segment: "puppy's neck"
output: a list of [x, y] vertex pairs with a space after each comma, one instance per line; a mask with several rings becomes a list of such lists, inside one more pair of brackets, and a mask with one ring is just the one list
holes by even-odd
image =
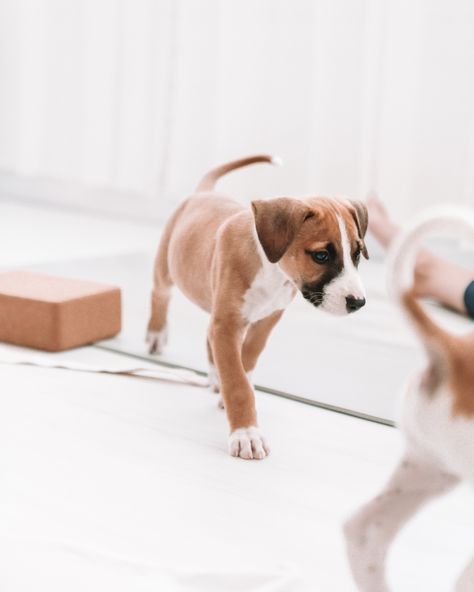
[[250, 286], [244, 295], [244, 300], [241, 312], [244, 317], [252, 324], [272, 314], [276, 311], [285, 309], [295, 296], [296, 292], [296, 288], [293, 282], [281, 268], [278, 263], [271, 263], [267, 258], [258, 238], [255, 228], [253, 228], [253, 237], [257, 254], [260, 260], [261, 265], [252, 281]]

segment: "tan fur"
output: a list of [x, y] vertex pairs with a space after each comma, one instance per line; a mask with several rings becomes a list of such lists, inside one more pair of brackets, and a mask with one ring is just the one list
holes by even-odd
[[441, 382], [446, 382], [453, 397], [453, 415], [474, 416], [474, 332], [461, 336], [451, 335], [438, 326], [427, 314], [417, 299], [413, 290], [402, 295], [402, 303], [415, 324], [422, 338], [428, 353], [430, 364], [427, 374], [432, 387], [439, 388]]
[[242, 362], [246, 372], [250, 372], [254, 370], [258, 359], [265, 346], [267, 340], [273, 328], [281, 318], [283, 311], [279, 310], [265, 318], [250, 325], [245, 338], [242, 349]]
[[[334, 240], [336, 250], [340, 255], [340, 233], [337, 221], [337, 215], [341, 216], [346, 224], [352, 246], [359, 246], [363, 251], [364, 240], [360, 235], [351, 211], [340, 202], [332, 199], [321, 197], [311, 197], [300, 201], [312, 216], [307, 218], [280, 262], [282, 268], [299, 286], [303, 282], [316, 282], [325, 270], [314, 266], [305, 254], [305, 251], [314, 251], [324, 247], [328, 241]], [[299, 219], [301, 212], [296, 212]]]
[[279, 261], [292, 243], [305, 221], [314, 215], [310, 207], [302, 201], [282, 197], [270, 201], [266, 200], [257, 200], [252, 202], [252, 207], [254, 214], [256, 229], [258, 237], [265, 253], [270, 262], [274, 263]]
[[[356, 223], [359, 235], [362, 240], [365, 235], [368, 227], [368, 212], [366, 206], [360, 202], [352, 201], [350, 202], [354, 209], [353, 208], [352, 214]], [[361, 247], [364, 256], [368, 259], [368, 252], [365, 244], [363, 240]]]
[[201, 179], [196, 189], [196, 193], [207, 191], [213, 191], [215, 184], [220, 177], [229, 172], [238, 168], [257, 163], [265, 162], [274, 163], [273, 157], [266, 155], [257, 155], [244, 158], [221, 165], [210, 171]]
[[262, 262], [256, 237], [257, 233], [270, 261], [278, 261], [281, 268], [298, 288], [305, 282], [317, 280], [324, 270], [312, 262], [305, 249], [312, 250], [331, 241], [339, 250], [341, 237], [336, 216], [344, 218], [352, 247], [362, 246], [363, 240], [356, 220], [354, 206], [348, 202], [344, 204], [325, 198], [309, 198], [300, 200], [285, 198], [253, 202], [251, 209], [211, 190], [220, 175], [240, 166], [254, 162], [271, 161], [269, 156], [257, 156], [227, 164], [208, 173], [198, 187], [199, 191], [182, 203], [169, 221], [164, 231], [156, 257], [151, 315], [148, 327], [150, 333], [162, 333], [165, 329], [170, 290], [173, 283], [193, 302], [211, 314], [208, 336], [208, 360], [217, 367], [221, 391], [231, 431], [257, 425], [254, 394], [246, 373], [253, 369], [272, 329], [281, 316], [281, 309], [252, 324], [242, 314], [244, 297], [262, 266]]

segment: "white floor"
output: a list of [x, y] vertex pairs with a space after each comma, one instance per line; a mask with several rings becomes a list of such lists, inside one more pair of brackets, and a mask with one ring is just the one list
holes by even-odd
[[[364, 500], [376, 492], [398, 457], [401, 445], [397, 430], [259, 393], [257, 397], [260, 420], [272, 446], [272, 455], [262, 462], [246, 462], [226, 456], [226, 426], [223, 413], [216, 409], [216, 398], [204, 389], [133, 378], [29, 367], [0, 365], [0, 525], [0, 588], [6, 592], [104, 590], [251, 591], [255, 590], [351, 592], [353, 588], [347, 569], [340, 532], [341, 520]], [[154, 249], [155, 233], [153, 228], [0, 203], [0, 231], [3, 267]], [[390, 572], [395, 591], [450, 591], [456, 574], [473, 553], [474, 504], [471, 491], [462, 488], [427, 508], [401, 535], [391, 555]], [[67, 354], [75, 359], [97, 363], [111, 355], [90, 347]], [[50, 232], [52, 217], [61, 231]]]
[[[379, 488], [400, 453], [400, 440], [394, 429], [266, 395], [258, 394], [259, 418], [273, 448], [270, 457], [258, 463], [230, 458], [226, 452], [226, 427], [223, 413], [216, 408], [216, 397], [205, 389], [140, 379], [20, 366], [1, 366], [2, 386], [0, 394], [0, 429], [2, 480], [0, 495], [2, 561], [0, 571], [7, 592], [103, 590], [220, 590], [353, 591], [346, 564], [340, 527], [344, 517]], [[401, 536], [391, 556], [390, 571], [395, 590], [440, 592], [449, 590], [455, 575], [473, 551], [474, 509], [471, 492], [462, 489], [428, 508]], [[259, 574], [275, 577], [275, 587], [238, 586], [239, 577], [226, 574]], [[179, 574], [183, 572], [205, 574], [205, 586], [196, 578], [181, 588], [179, 578], [160, 589], [163, 573]], [[69, 354], [73, 359], [100, 361], [103, 355], [89, 349]], [[278, 573], [286, 576], [288, 584], [280, 587]]]

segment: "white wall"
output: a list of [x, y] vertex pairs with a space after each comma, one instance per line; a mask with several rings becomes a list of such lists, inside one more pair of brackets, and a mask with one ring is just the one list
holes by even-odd
[[262, 166], [238, 173], [223, 182], [223, 187], [245, 199], [275, 194], [344, 193], [361, 198], [374, 186], [399, 217], [433, 202], [454, 201], [474, 205], [474, 3], [470, 0], [159, 0], [0, 0], [0, 195], [11, 193], [145, 216], [164, 214], [192, 189], [202, 172], [215, 163], [250, 153], [267, 151], [281, 155], [286, 163], [281, 171]]

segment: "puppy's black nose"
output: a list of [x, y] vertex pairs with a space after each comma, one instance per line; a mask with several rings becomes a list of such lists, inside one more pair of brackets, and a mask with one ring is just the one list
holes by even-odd
[[352, 295], [350, 295], [346, 297], [346, 308], [348, 313], [350, 313], [354, 312], [358, 310], [364, 306], [366, 302], [366, 298], [356, 298]]

